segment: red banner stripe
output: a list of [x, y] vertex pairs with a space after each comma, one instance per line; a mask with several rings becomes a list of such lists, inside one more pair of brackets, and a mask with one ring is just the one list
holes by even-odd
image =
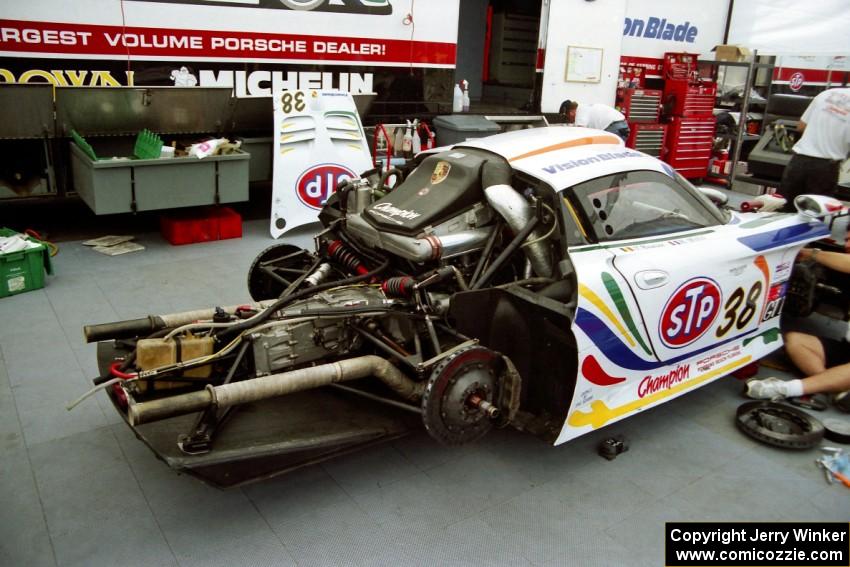
[[840, 83], [848, 71], [840, 70], [806, 69], [783, 67], [776, 67], [773, 72], [773, 80], [783, 82], [790, 81], [799, 73], [802, 77], [803, 83], [807, 82], [824, 83], [830, 80], [835, 83]]
[[247, 32], [176, 29], [90, 25], [55, 22], [34, 22], [15, 20], [0, 20], [0, 51], [24, 53], [73, 55], [96, 55], [126, 57], [129, 49], [130, 56], [171, 57], [184, 60], [196, 58], [213, 59], [277, 59], [284, 61], [321, 60], [338, 62], [456, 65], [456, 44], [439, 42]]
[[624, 55], [620, 57], [620, 66], [627, 66], [640, 67], [644, 69], [645, 74], [657, 76], [661, 75], [663, 66], [663, 59], [657, 58]]

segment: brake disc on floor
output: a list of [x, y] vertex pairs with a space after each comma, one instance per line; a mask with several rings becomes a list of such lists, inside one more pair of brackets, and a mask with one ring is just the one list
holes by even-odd
[[784, 404], [766, 401], [757, 401], [741, 404], [736, 413], [736, 424], [743, 433], [759, 441], [774, 446], [791, 449], [808, 449], [818, 444], [824, 435], [824, 427], [822, 423], [808, 414], [794, 407]]
[[839, 418], [828, 418], [823, 420], [825, 431], [824, 437], [831, 441], [843, 444], [850, 444], [850, 420]]

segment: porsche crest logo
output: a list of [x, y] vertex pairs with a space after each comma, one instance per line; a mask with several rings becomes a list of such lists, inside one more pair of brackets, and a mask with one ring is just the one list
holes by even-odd
[[451, 168], [451, 166], [448, 162], [444, 161], [439, 161], [435, 167], [430, 179], [431, 184], [434, 185], [439, 184], [447, 178]]

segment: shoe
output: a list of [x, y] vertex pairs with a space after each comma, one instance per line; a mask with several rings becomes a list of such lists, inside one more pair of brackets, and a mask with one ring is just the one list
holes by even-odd
[[757, 379], [751, 380], [746, 383], [746, 388], [745, 395], [750, 398], [754, 399], [769, 400], [781, 399], [786, 397], [785, 390], [785, 385], [784, 381], [774, 377], [770, 377], [763, 379]]

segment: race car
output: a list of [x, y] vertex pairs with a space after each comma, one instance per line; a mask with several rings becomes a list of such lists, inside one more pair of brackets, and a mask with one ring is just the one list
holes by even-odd
[[722, 209], [663, 162], [624, 146], [617, 135], [585, 128], [549, 127], [509, 132], [423, 153], [400, 169], [366, 172], [360, 179], [343, 181], [324, 205], [313, 251], [279, 243], [260, 253], [248, 272], [248, 289], [255, 302], [85, 327], [86, 339], [99, 342], [100, 377], [96, 380], [135, 433], [171, 466], [220, 486], [255, 480], [421, 428], [442, 444], [474, 443], [494, 427], [515, 427], [558, 445], [672, 399], [739, 369], [782, 346], [778, 323], [795, 257], [802, 246], [828, 235], [830, 229], [809, 210], [806, 214], [740, 213]]

